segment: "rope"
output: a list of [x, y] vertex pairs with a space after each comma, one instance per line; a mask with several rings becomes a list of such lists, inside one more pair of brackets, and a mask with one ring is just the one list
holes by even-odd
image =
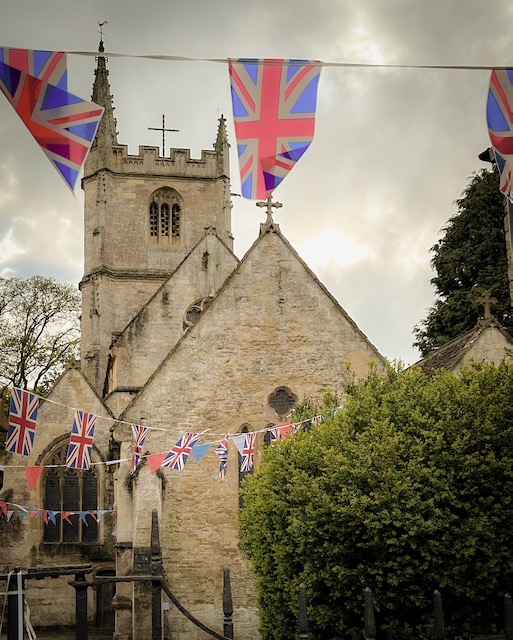
[[31, 623], [30, 618], [30, 608], [25, 597], [25, 609], [24, 614], [25, 624], [28, 640], [37, 640], [37, 636], [35, 631]]
[[2, 632], [3, 622], [7, 601], [9, 590], [9, 584], [11, 576], [13, 573], [13, 571], [10, 571], [7, 577], [6, 588], [6, 592], [0, 595], [5, 595], [2, 610], [2, 614], [0, 620], [0, 636]]
[[212, 637], [216, 638], [218, 640], [231, 640], [216, 632], [208, 627], [197, 619], [183, 607], [176, 597], [172, 594], [167, 584], [163, 578], [161, 578], [161, 588], [167, 595], [178, 610], [196, 626], [203, 630]]

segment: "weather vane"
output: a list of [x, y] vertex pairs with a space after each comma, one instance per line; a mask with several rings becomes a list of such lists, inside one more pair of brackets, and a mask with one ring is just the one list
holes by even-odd
[[109, 23], [107, 22], [109, 21], [105, 20], [102, 22], [98, 22], [100, 29], [99, 31], [101, 40], [103, 41], [103, 26]]

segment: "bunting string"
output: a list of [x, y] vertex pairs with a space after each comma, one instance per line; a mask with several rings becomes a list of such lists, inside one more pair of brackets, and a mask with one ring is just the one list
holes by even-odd
[[[149, 429], [144, 426], [127, 423], [131, 425], [133, 440], [132, 457], [113, 460], [92, 462], [91, 458], [94, 430], [98, 416], [74, 408], [75, 414], [65, 464], [52, 464], [35, 466], [18, 464], [0, 465], [0, 471], [11, 468], [24, 468], [29, 490], [33, 490], [44, 469], [64, 467], [87, 470], [94, 465], [112, 465], [130, 461], [130, 473], [134, 474], [142, 459], [146, 459], [152, 475], [162, 466], [181, 471], [191, 454], [197, 462], [205, 455], [212, 445], [217, 445], [215, 452], [218, 456], [220, 465], [219, 474], [220, 479], [225, 479], [228, 454], [228, 440], [233, 441], [241, 457], [241, 472], [249, 472], [253, 469], [256, 441], [256, 435], [269, 432], [270, 442], [282, 440], [289, 435], [296, 435], [304, 423], [311, 423], [314, 427], [321, 423], [327, 416], [319, 415], [295, 423], [287, 422], [232, 436], [225, 435], [220, 439], [198, 444], [199, 437], [210, 431], [208, 429], [195, 433], [185, 433], [171, 450], [152, 454], [142, 452]], [[30, 457], [36, 431], [40, 398], [46, 400], [30, 392], [13, 387], [10, 404], [9, 427], [6, 444], [6, 451]], [[336, 407], [331, 413], [338, 411], [341, 407]], [[61, 403], [55, 403], [70, 409]], [[29, 443], [22, 447], [22, 443]]]
[[[359, 62], [325, 61], [317, 60], [310, 63], [319, 67], [350, 68], [373, 68], [396, 69], [453, 70], [487, 71], [498, 70], [506, 70], [512, 66], [482, 65], [444, 65], [422, 64], [399, 64], [368, 62]], [[194, 57], [177, 55], [159, 54], [131, 54], [115, 52], [109, 52], [87, 51], [70, 50], [65, 52], [70, 55], [74, 55], [84, 57], [97, 57], [128, 58], [180, 62], [206, 62], [220, 64], [228, 64], [233, 61], [242, 59], [230, 57], [226, 58]], [[254, 64], [264, 64], [264, 62], [254, 60]]]

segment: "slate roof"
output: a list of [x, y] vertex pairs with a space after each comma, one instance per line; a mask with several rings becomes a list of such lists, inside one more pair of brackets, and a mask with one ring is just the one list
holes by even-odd
[[412, 366], [419, 366], [427, 374], [433, 373], [439, 369], [454, 370], [472, 348], [484, 331], [489, 328], [495, 328], [500, 331], [508, 343], [513, 347], [513, 339], [502, 327], [495, 317], [492, 316], [487, 319], [480, 319], [473, 329], [457, 337], [420, 360]]

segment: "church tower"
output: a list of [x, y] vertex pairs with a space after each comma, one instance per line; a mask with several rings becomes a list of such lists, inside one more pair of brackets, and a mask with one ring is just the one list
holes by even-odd
[[82, 185], [85, 194], [84, 217], [84, 273], [80, 286], [82, 293], [82, 369], [100, 395], [104, 393], [111, 343], [139, 310], [176, 269], [208, 230], [215, 233], [229, 249], [233, 249], [229, 172], [229, 149], [225, 120], [221, 116], [213, 150], [203, 150], [199, 159], [191, 158], [189, 149], [171, 149], [169, 158], [162, 156], [156, 146], [140, 146], [138, 155], [129, 154], [127, 146], [119, 144], [103, 43], [100, 41], [92, 100], [106, 109], [85, 165]]

